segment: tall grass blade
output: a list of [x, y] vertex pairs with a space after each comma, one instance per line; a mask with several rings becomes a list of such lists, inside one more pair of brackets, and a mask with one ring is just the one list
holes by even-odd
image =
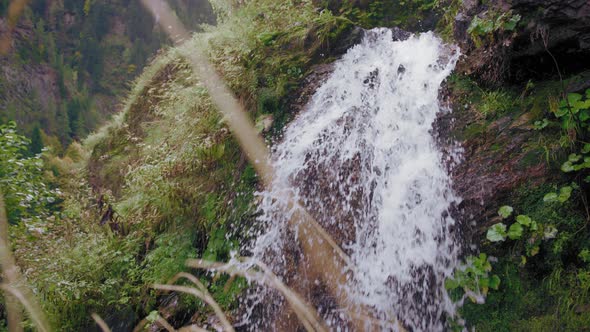
[[[49, 325], [41, 308], [37, 303], [35, 299], [26, 286], [21, 286], [23, 282], [10, 249], [8, 232], [9, 228], [7, 220], [3, 194], [0, 191], [0, 264], [5, 279], [0, 288], [8, 294], [7, 298], [13, 297], [25, 308], [39, 331], [46, 332], [50, 331]], [[17, 303], [9, 299], [7, 300], [9, 319], [9, 327], [10, 331], [22, 331], [22, 327], [20, 323], [22, 321], [20, 308]]]
[[111, 332], [111, 330], [108, 326], [106, 322], [97, 314], [96, 313], [92, 313], [91, 316], [103, 332]]

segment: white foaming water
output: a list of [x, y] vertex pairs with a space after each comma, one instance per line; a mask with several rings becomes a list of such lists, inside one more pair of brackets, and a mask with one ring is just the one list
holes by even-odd
[[279, 274], [288, 268], [287, 243], [295, 241], [292, 233], [287, 232], [284, 195], [287, 190], [322, 224], [351, 257], [356, 269], [354, 278], [342, 289], [356, 301], [374, 310], [374, 316], [388, 320], [399, 318], [409, 329], [421, 331], [442, 330], [444, 313], [453, 313], [453, 306], [444, 288], [444, 279], [452, 273], [457, 261], [457, 250], [451, 229], [454, 223], [448, 209], [460, 200], [452, 192], [448, 173], [432, 133], [432, 127], [440, 108], [438, 98], [440, 85], [453, 69], [459, 55], [458, 49], [445, 45], [430, 32], [401, 41], [394, 41], [390, 29], [376, 29], [368, 32], [361, 44], [354, 47], [337, 63], [334, 73], [315, 94], [307, 109], [289, 125], [284, 134], [284, 140], [273, 150], [273, 163], [276, 173], [273, 190], [261, 193], [262, 198], [260, 219], [269, 227], [253, 247], [254, 256], [266, 262]]

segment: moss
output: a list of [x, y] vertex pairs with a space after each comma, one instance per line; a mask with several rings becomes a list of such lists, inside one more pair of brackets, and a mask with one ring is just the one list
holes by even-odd
[[468, 125], [461, 134], [459, 134], [458, 138], [464, 140], [468, 140], [473, 139], [485, 133], [486, 131], [487, 126], [485, 124], [477, 123], [476, 123]]
[[323, 5], [336, 13], [345, 15], [355, 23], [365, 28], [397, 26], [404, 29], [415, 31], [421, 31], [433, 29], [435, 25], [436, 19], [444, 9], [444, 6], [439, 6], [439, 1], [429, 0], [411, 0], [407, 1], [385, 0], [379, 0], [375, 1], [332, 1]]
[[544, 150], [539, 148], [533, 148], [526, 152], [526, 153], [519, 161], [517, 166], [521, 169], [525, 170], [533, 166], [535, 166], [543, 162], [544, 160]]

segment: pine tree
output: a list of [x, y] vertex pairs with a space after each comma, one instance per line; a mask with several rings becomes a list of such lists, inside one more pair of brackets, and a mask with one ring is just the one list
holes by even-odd
[[29, 150], [31, 154], [35, 155], [41, 153], [44, 146], [43, 144], [41, 132], [39, 126], [35, 126], [33, 130], [31, 138], [31, 142], [29, 146]]

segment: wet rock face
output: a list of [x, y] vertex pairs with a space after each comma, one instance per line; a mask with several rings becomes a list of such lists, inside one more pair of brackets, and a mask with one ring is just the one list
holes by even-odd
[[[524, 0], [492, 1], [486, 4], [473, 0], [464, 1], [454, 23], [454, 36], [467, 56], [458, 67], [459, 70], [475, 76], [488, 85], [499, 85], [505, 82], [525, 82], [530, 79], [536, 80], [558, 77], [558, 69], [564, 77], [590, 68], [590, 64], [587, 60], [590, 56], [590, 2], [586, 0]], [[474, 17], [484, 18], [491, 13], [504, 13], [510, 11], [521, 16], [519, 24], [514, 31], [495, 31], [492, 38], [487, 38], [480, 47], [475, 47], [472, 39], [467, 30]]]
[[[351, 212], [347, 213], [341, 210], [341, 205], [348, 197], [352, 197], [350, 211], [362, 211], [362, 207], [369, 203], [362, 200], [366, 193], [361, 189], [340, 188], [337, 184], [341, 183], [347, 179], [354, 184], [363, 180], [360, 176], [363, 168], [369, 167], [363, 164], [361, 156], [357, 155], [348, 162], [339, 172], [334, 172], [333, 166], [337, 161], [321, 163], [310, 162], [309, 167], [293, 180], [293, 184], [301, 190], [301, 194], [305, 202], [302, 202], [307, 211], [323, 226], [339, 245], [347, 244], [353, 242], [355, 238], [355, 220], [360, 220], [361, 216]], [[335, 63], [315, 65], [304, 80], [301, 90], [296, 94], [300, 97], [291, 104], [292, 111], [297, 113], [305, 109], [316, 90], [325, 83], [335, 69]], [[348, 39], [347, 49], [352, 47], [361, 41], [363, 37], [368, 37], [365, 30], [356, 28], [350, 33], [354, 34]], [[393, 41], [403, 41], [410, 37], [412, 33], [396, 27], [391, 28]], [[373, 89], [379, 84], [379, 73], [377, 69], [364, 79], [364, 84]], [[352, 126], [353, 119], [343, 118], [337, 122], [345, 128]], [[398, 69], [398, 73], [403, 74], [406, 69], [402, 65]], [[308, 160], [316, 159], [310, 154]]]
[[[555, 176], [546, 162], [538, 145], [539, 135], [530, 124], [530, 113], [503, 116], [490, 122], [481, 120], [475, 105], [465, 105], [460, 102], [459, 97], [445, 87], [442, 93], [446, 103], [452, 108], [453, 112], [441, 114], [435, 123], [433, 130], [443, 151], [443, 160], [447, 161], [453, 182], [453, 189], [462, 199], [459, 205], [454, 207], [451, 212], [462, 233], [457, 239], [464, 241], [463, 248], [467, 250], [471, 244], [477, 242], [477, 238], [483, 237], [487, 228], [498, 221], [497, 211], [502, 202], [506, 202], [513, 193], [521, 186], [527, 184], [533, 187], [545, 183]], [[460, 145], [460, 160], [453, 159], [453, 154]]]

